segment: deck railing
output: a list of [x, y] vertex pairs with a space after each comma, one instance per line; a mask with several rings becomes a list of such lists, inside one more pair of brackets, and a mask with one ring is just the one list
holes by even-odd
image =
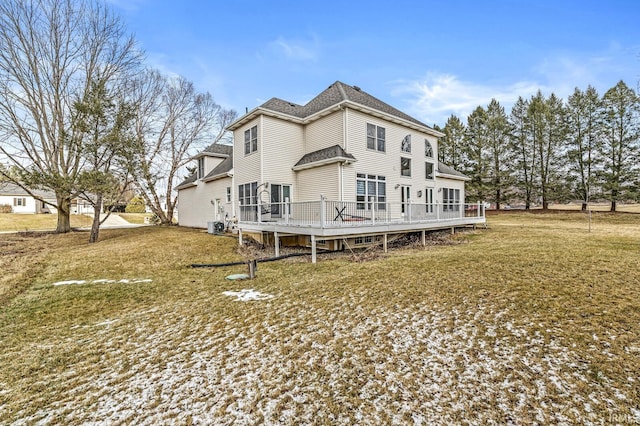
[[373, 199], [365, 202], [351, 202], [327, 200], [323, 197], [318, 201], [266, 203], [239, 205], [239, 223], [276, 223], [283, 225], [325, 228], [369, 226], [393, 223], [444, 222], [465, 219], [483, 219], [485, 215], [484, 203], [478, 203], [406, 203], [398, 205], [382, 202], [378, 202]]

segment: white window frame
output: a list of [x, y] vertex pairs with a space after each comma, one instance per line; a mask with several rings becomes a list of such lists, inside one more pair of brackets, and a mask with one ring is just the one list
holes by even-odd
[[401, 152], [406, 153], [411, 153], [411, 135], [409, 134], [404, 137], [401, 143]]
[[401, 157], [400, 161], [401, 163], [400, 168], [400, 172], [401, 176], [406, 177], [411, 177], [412, 173], [411, 172], [411, 158], [403, 157]]
[[257, 124], [248, 129], [244, 131], [244, 151], [245, 155], [249, 155], [258, 150], [258, 139]]
[[372, 175], [362, 173], [358, 173], [356, 181], [356, 192], [357, 210], [372, 210], [372, 204], [369, 198], [374, 196], [374, 202], [378, 204], [377, 207], [378, 210], [386, 210], [386, 176]]
[[202, 179], [204, 176], [205, 162], [205, 158], [203, 157], [199, 157], [197, 161], [198, 162], [197, 169], [197, 179]]
[[229, 203], [230, 203], [232, 198], [231, 197], [231, 188], [232, 187], [228, 186], [226, 188], [226, 202]]
[[381, 152], [386, 152], [386, 130], [384, 127], [369, 123], [367, 123], [367, 133], [366, 131], [367, 139], [367, 149], [376, 151]]
[[433, 158], [433, 147], [431, 143], [428, 139], [425, 139], [425, 157], [429, 158]]
[[[425, 164], [425, 179], [428, 180], [432, 180], [434, 179], [435, 171], [434, 173], [435, 167], [434, 163], [430, 161], [426, 161]], [[430, 173], [429, 171], [430, 168]]]

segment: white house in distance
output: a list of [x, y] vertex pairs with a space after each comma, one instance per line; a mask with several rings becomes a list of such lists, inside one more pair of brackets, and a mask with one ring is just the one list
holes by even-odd
[[208, 222], [222, 222], [235, 216], [233, 197], [233, 147], [229, 145], [212, 144], [193, 158], [197, 163], [197, 171], [176, 187], [178, 191], [178, 219], [181, 226], [201, 228], [207, 228]]
[[[26, 214], [49, 213], [55, 213], [56, 209], [40, 200], [36, 199], [19, 186], [12, 183], [0, 183], [0, 206], [11, 206], [11, 213]], [[34, 194], [54, 204], [56, 203], [56, 197], [53, 192], [35, 191]]]
[[[474, 225], [486, 222], [482, 203], [465, 204], [465, 183], [469, 178], [438, 161], [438, 138], [444, 135], [416, 119], [375, 98], [357, 87], [335, 82], [304, 106], [276, 98], [271, 99], [235, 121], [228, 128], [234, 135], [232, 178], [227, 175], [231, 186], [232, 212], [237, 217], [240, 243], [244, 233], [264, 243], [274, 243], [277, 251], [281, 242], [311, 246], [313, 262], [317, 247], [332, 249], [365, 245], [378, 241], [385, 247], [389, 235], [421, 231], [424, 239], [424, 231]], [[210, 199], [225, 199], [225, 194], [219, 186], [215, 195], [206, 195]], [[183, 189], [179, 196], [181, 225], [184, 206]]]

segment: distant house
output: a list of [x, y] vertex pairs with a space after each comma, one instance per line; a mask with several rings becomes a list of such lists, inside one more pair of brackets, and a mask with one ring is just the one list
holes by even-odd
[[[198, 172], [179, 185], [180, 225], [204, 227], [207, 221], [221, 218], [214, 200], [225, 200], [225, 214], [237, 215], [240, 243], [245, 233], [262, 242], [275, 244], [277, 252], [282, 237], [291, 243], [311, 246], [314, 260], [317, 246], [330, 249], [371, 244], [378, 241], [385, 246], [389, 235], [411, 232], [432, 230], [485, 223], [484, 203], [465, 204], [465, 183], [469, 178], [438, 160], [438, 140], [443, 134], [354, 86], [336, 82], [303, 106], [274, 97], [238, 119], [227, 128], [234, 134], [233, 152], [223, 159], [230, 162], [223, 167], [221, 158], [206, 150], [198, 156]], [[206, 183], [221, 180], [215, 187]], [[183, 222], [183, 214], [191, 215]], [[193, 191], [183, 197], [185, 190]]]
[[[12, 183], [0, 183], [0, 205], [6, 205], [10, 206], [13, 213], [23, 214], [57, 213], [56, 205], [57, 201], [55, 193], [48, 191], [32, 191], [39, 199], [35, 198], [19, 186]], [[94, 211], [93, 205], [87, 201], [80, 198], [71, 199], [70, 214], [85, 214], [92, 215]], [[44, 200], [52, 204], [48, 204], [41, 200]]]
[[[55, 208], [40, 200], [36, 199], [19, 186], [12, 183], [0, 183], [0, 205], [10, 206], [13, 213], [23, 213], [27, 214], [46, 213], [56, 213]], [[43, 191], [34, 191], [35, 195], [54, 204], [56, 203], [56, 198], [55, 193]]]
[[176, 187], [178, 194], [178, 221], [181, 226], [207, 228], [208, 222], [224, 222], [226, 218], [230, 219], [236, 215], [233, 200], [233, 147], [229, 145], [213, 144], [192, 158], [197, 164], [196, 171]]

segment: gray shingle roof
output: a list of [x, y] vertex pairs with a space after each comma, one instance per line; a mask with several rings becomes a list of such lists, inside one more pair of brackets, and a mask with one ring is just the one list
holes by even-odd
[[438, 172], [449, 175], [453, 176], [457, 176], [462, 178], [469, 179], [469, 177], [462, 173], [447, 165], [442, 162], [438, 161]]
[[226, 175], [233, 167], [233, 157], [234, 156], [230, 155], [204, 177], [203, 180], [205, 180], [220, 176]]
[[355, 157], [351, 154], [344, 151], [342, 147], [338, 145], [335, 145], [330, 147], [315, 151], [304, 155], [294, 166], [294, 168], [297, 167], [314, 163], [323, 162], [327, 160], [335, 159], [337, 161], [343, 160], [347, 160], [356, 161]]
[[[30, 196], [27, 192], [19, 186], [13, 183], [8, 182], [0, 183], [0, 195], [11, 195]], [[32, 192], [37, 196], [47, 199], [55, 199], [56, 197], [55, 193], [51, 191], [33, 190]]]
[[189, 184], [194, 183], [197, 179], [197, 171], [196, 171], [175, 187], [175, 189], [180, 189], [184, 187], [189, 186]]
[[215, 143], [210, 145], [196, 156], [200, 156], [203, 154], [218, 154], [226, 156], [231, 155], [233, 151], [233, 145], [226, 145], [218, 143]]
[[411, 122], [425, 127], [430, 128], [429, 126], [380, 100], [365, 92], [358, 87], [348, 85], [339, 81], [338, 80], [310, 101], [305, 105], [300, 105], [277, 98], [273, 98], [262, 104], [259, 108], [266, 109], [300, 118], [306, 118], [318, 112], [345, 101], [349, 101]]

